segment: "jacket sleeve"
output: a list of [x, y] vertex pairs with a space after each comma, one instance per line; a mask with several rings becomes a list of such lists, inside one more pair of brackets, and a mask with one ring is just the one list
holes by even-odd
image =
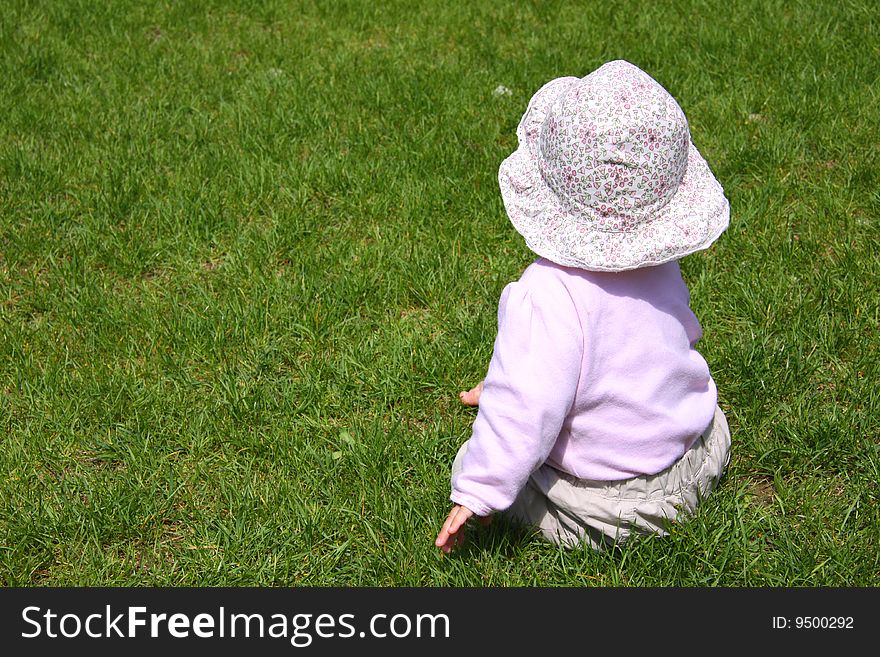
[[583, 352], [583, 334], [573, 302], [560, 282], [554, 281], [560, 288], [536, 291], [521, 282], [511, 283], [503, 291], [499, 305], [498, 332], [479, 404], [479, 408], [459, 471], [453, 478], [451, 500], [468, 508], [478, 515], [486, 515], [509, 508], [533, 471], [543, 464], [552, 450], [574, 401], [580, 375]]

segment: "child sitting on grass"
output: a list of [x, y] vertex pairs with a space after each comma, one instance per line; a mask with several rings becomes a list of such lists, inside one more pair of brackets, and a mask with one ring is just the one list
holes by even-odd
[[539, 258], [502, 292], [498, 312], [498, 331], [486, 379], [460, 396], [463, 403], [479, 407], [470, 438], [460, 449], [452, 467], [452, 508], [434, 543], [446, 554], [463, 539], [466, 522], [475, 515], [484, 523], [501, 510], [538, 529], [545, 538], [571, 548], [584, 542], [597, 549], [622, 542], [632, 535], [667, 533], [668, 524], [692, 512], [717, 484], [729, 461], [730, 434], [707, 363], [693, 347], [702, 334], [677, 263], [679, 258], [710, 246], [729, 225], [729, 203], [709, 167], [692, 143], [686, 117], [673, 97], [649, 75], [626, 61], [612, 61], [583, 78], [563, 77], [548, 82], [533, 96], [518, 128], [519, 148], [501, 164], [499, 178], [502, 197], [511, 222]]

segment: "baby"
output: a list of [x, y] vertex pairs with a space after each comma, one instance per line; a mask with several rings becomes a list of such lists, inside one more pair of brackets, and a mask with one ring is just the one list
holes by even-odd
[[626, 61], [612, 61], [583, 78], [565, 77], [550, 81], [533, 96], [518, 128], [519, 148], [502, 163], [498, 178], [510, 221], [539, 258], [502, 292], [498, 312], [498, 331], [486, 379], [475, 388], [461, 394], [462, 403], [479, 406], [470, 439], [461, 447], [452, 466], [452, 508], [434, 543], [446, 554], [463, 539], [466, 522], [475, 515], [484, 523], [501, 510], [538, 529], [545, 538], [569, 547], [585, 543], [596, 549], [623, 542], [632, 535], [667, 533], [669, 523], [685, 517], [714, 489], [729, 461], [730, 434], [707, 363], [694, 348], [702, 327], [689, 307], [689, 292], [680, 274], [678, 258], [709, 247], [729, 225], [729, 204], [719, 183], [691, 141], [687, 119], [674, 98], [649, 75]]

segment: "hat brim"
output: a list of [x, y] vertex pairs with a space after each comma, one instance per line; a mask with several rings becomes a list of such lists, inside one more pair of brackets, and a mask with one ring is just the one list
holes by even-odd
[[727, 227], [729, 222], [729, 204], [722, 187], [693, 143], [689, 146], [687, 170], [678, 188], [667, 204], [642, 223], [625, 231], [613, 229], [614, 221], [606, 223], [613, 228], [599, 230], [589, 215], [579, 217], [569, 212], [543, 178], [538, 165], [540, 131], [550, 107], [578, 78], [566, 77], [550, 81], [534, 95], [517, 129], [519, 145], [516, 151], [503, 161], [499, 169], [499, 183], [504, 204], [510, 221], [532, 251], [558, 264], [596, 271], [620, 271], [661, 264], [704, 249], [711, 245]]

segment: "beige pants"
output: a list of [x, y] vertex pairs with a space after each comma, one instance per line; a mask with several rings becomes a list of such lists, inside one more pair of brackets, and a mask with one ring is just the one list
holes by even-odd
[[[534, 472], [508, 512], [512, 517], [537, 528], [546, 539], [570, 548], [584, 542], [597, 549], [624, 542], [632, 535], [667, 534], [669, 523], [685, 519], [716, 486], [728, 463], [731, 443], [727, 421], [720, 408], [716, 408], [713, 423], [679, 461], [660, 473], [616, 481], [600, 481], [582, 480], [547, 465], [542, 466]], [[467, 448], [467, 441], [460, 449], [453, 465], [453, 474], [459, 470], [461, 459]]]

